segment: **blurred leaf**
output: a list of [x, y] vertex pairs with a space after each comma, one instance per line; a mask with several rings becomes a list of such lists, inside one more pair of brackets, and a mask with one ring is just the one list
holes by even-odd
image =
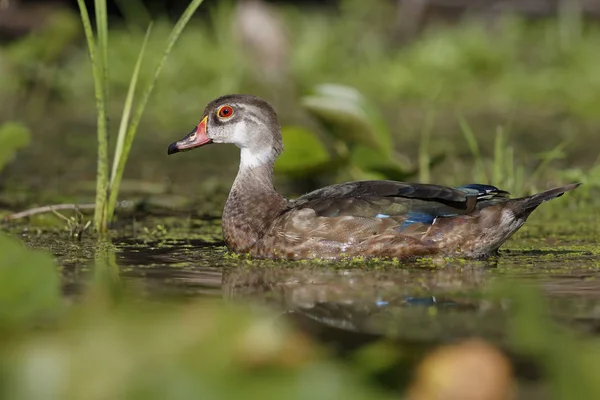
[[403, 180], [407, 178], [410, 174], [400, 165], [400, 163], [390, 158], [387, 154], [383, 154], [378, 150], [359, 145], [353, 148], [351, 154], [351, 163], [356, 166], [365, 171], [377, 172], [382, 175], [382, 179]]
[[290, 175], [301, 176], [305, 176], [324, 169], [330, 164], [330, 156], [322, 143], [315, 133], [302, 127], [296, 126], [288, 126], [282, 128], [282, 133], [285, 150], [278, 159], [275, 168], [276, 171]]
[[49, 255], [27, 249], [16, 240], [0, 234], [0, 286], [0, 331], [16, 327], [20, 325], [33, 323], [37, 318], [47, 317], [49, 312], [55, 311], [60, 304], [60, 286], [59, 273], [52, 259]]
[[153, 19], [145, 5], [141, 0], [116, 0], [115, 2], [117, 6], [122, 13], [126, 22], [129, 26], [136, 27], [140, 27], [147, 26], [150, 22]]
[[0, 170], [2, 170], [5, 165], [12, 160], [17, 150], [28, 145], [30, 141], [30, 132], [24, 125], [14, 122], [7, 122], [0, 126]]
[[42, 63], [50, 63], [56, 61], [65, 51], [72, 42], [77, 39], [80, 32], [80, 25], [77, 17], [72, 11], [65, 9], [53, 11], [46, 22], [39, 29], [21, 39], [10, 44], [7, 48], [6, 53], [11, 60], [21, 66], [28, 66], [33, 65], [38, 66]]
[[352, 360], [358, 370], [359, 369], [365, 374], [372, 375], [389, 370], [400, 360], [401, 356], [397, 346], [392, 342], [385, 340], [379, 340], [360, 348], [352, 354]]
[[345, 141], [374, 148], [385, 154], [391, 154], [392, 146], [391, 135], [376, 107], [367, 100], [362, 94], [352, 87], [330, 84], [323, 84], [316, 87], [313, 94], [301, 98], [302, 105], [328, 128], [333, 135]]

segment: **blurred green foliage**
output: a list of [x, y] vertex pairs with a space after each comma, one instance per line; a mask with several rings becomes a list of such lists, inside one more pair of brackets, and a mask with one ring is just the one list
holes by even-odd
[[[275, 9], [286, 30], [287, 44], [281, 82], [267, 82], [256, 72], [261, 70], [260, 57], [248, 57], [251, 51], [235, 28], [238, 23], [235, 3], [219, 2], [210, 5], [207, 13], [190, 24], [180, 38], [162, 72], [139, 129], [148, 132], [138, 137], [132, 151], [131, 175], [156, 176], [165, 172], [165, 160], [154, 166], [147, 155], [171, 140], [174, 132], [187, 132], [202, 112], [202, 106], [215, 97], [230, 92], [251, 92], [275, 102], [283, 126], [296, 126], [316, 133], [330, 159], [324, 163], [323, 151], [316, 149], [317, 158], [307, 161], [307, 171], [325, 170], [336, 179], [351, 176], [404, 178], [436, 161], [436, 155], [444, 154], [443, 168], [426, 170], [419, 176], [439, 183], [456, 184], [475, 180], [481, 173], [473, 173], [471, 153], [461, 136], [462, 130], [456, 116], [457, 110], [468, 120], [479, 144], [482, 161], [494, 166], [496, 127], [501, 125], [506, 133], [503, 139], [513, 150], [512, 158], [526, 174], [538, 168], [540, 159], [530, 157], [531, 152], [542, 153], [563, 144], [565, 159], [535, 175], [535, 186], [564, 179], [556, 170], [571, 161], [585, 174], [600, 150], [589, 145], [600, 127], [597, 110], [600, 105], [600, 82], [595, 71], [600, 59], [595, 49], [600, 36], [600, 26], [591, 22], [578, 29], [569, 18], [528, 21], [518, 17], [504, 16], [490, 24], [476, 19], [426, 27], [416, 40], [398, 44], [393, 33], [396, 21], [392, 2], [378, 0], [367, 3], [356, 0], [343, 0], [339, 10], [305, 9], [293, 6]], [[82, 164], [90, 156], [91, 124], [95, 111], [93, 81], [89, 73], [89, 61], [81, 44], [76, 47], [66, 32], [44, 33], [61, 38], [51, 57], [42, 56], [31, 38], [20, 40], [1, 50], [6, 59], [0, 98], [12, 119], [24, 120], [31, 126], [43, 122], [47, 127], [48, 139], [42, 138], [36, 146], [53, 145], [52, 136], [67, 137]], [[126, 20], [111, 27], [109, 57], [111, 61], [109, 118], [118, 120], [141, 44], [147, 17], [130, 11]], [[139, 74], [140, 86], [152, 79], [152, 59], [160, 55], [173, 24], [158, 19], [145, 49], [150, 59], [143, 64]], [[353, 120], [354, 133], [343, 129], [344, 121], [332, 121], [331, 107], [339, 117], [346, 119], [348, 102], [338, 97], [341, 85], [355, 89], [362, 98], [352, 112], [368, 124]], [[25, 80], [12, 78], [26, 70], [21, 65], [34, 65], [49, 78], [43, 82], [52, 89], [23, 91]], [[286, 174], [304, 161], [289, 156], [280, 170]], [[288, 135], [287, 151], [303, 142]], [[214, 164], [209, 154], [198, 158]], [[44, 113], [52, 112], [52, 121], [46, 121]], [[432, 110], [436, 111], [433, 123], [428, 120]], [[419, 160], [412, 156], [420, 146]]]
[[314, 88], [312, 93], [301, 98], [300, 103], [320, 124], [329, 148], [326, 152], [316, 133], [297, 127], [283, 128], [283, 138], [286, 151], [282, 155], [276, 165], [276, 171], [285, 173], [293, 177], [305, 178], [314, 174], [329, 176], [329, 179], [340, 180], [346, 175], [351, 179], [389, 179], [404, 180], [416, 171], [410, 172], [395, 158], [391, 134], [384, 120], [374, 104], [353, 88], [341, 85], [325, 84]]
[[275, 168], [276, 171], [292, 177], [296, 177], [302, 179], [314, 174], [321, 173], [327, 170], [331, 170], [334, 165], [328, 150], [317, 135], [312, 131], [300, 126], [285, 126], [281, 128], [284, 144], [284, 151], [277, 161]]
[[30, 141], [30, 132], [24, 125], [14, 122], [8, 122], [0, 125], [0, 170], [2, 170], [6, 164], [12, 160], [18, 150], [28, 145]]
[[40, 24], [38, 29], [23, 37], [4, 46], [0, 54], [2, 63], [0, 67], [0, 86], [4, 94], [0, 99], [5, 108], [4, 112], [18, 113], [22, 107], [26, 112], [24, 116], [30, 123], [47, 110], [48, 103], [53, 101], [56, 96], [62, 97], [68, 90], [68, 77], [61, 73], [60, 66], [72, 54], [81, 31], [77, 16], [69, 11], [58, 8], [56, 12], [48, 16], [47, 20]]
[[362, 145], [377, 150], [381, 156], [390, 156], [392, 149], [392, 142], [390, 133], [376, 107], [357, 91], [353, 88], [336, 85], [327, 84], [317, 86], [311, 94], [301, 98], [301, 104], [323, 124], [327, 126], [331, 133], [337, 138], [350, 145]]
[[59, 276], [58, 269], [49, 255], [38, 252], [31, 251], [15, 240], [3, 234], [0, 234], [0, 281], [2, 285], [0, 292], [0, 334], [5, 334], [10, 331], [33, 325], [37, 321], [52, 317], [58, 310], [61, 304]]
[[9, 44], [6, 48], [5, 54], [10, 61], [16, 65], [22, 67], [19, 72], [30, 71], [38, 67], [42, 67], [55, 62], [61, 58], [67, 48], [72, 45], [81, 33], [81, 29], [76, 17], [70, 12], [66, 10], [57, 9], [40, 28], [29, 35]]
[[550, 391], [554, 399], [595, 398], [600, 397], [600, 386], [595, 371], [600, 362], [600, 341], [597, 337], [585, 338], [552, 320], [548, 315], [548, 307], [541, 291], [535, 288], [503, 285], [501, 289], [502, 297], [506, 298], [510, 296], [515, 311], [510, 322], [509, 340], [516, 352], [532, 359], [541, 367], [542, 374], [549, 379]]

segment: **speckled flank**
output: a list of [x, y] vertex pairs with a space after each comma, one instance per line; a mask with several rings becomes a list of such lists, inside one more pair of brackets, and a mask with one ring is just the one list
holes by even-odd
[[318, 258], [334, 259], [357, 256], [399, 258], [415, 256], [436, 255], [479, 257], [486, 256], [496, 251], [526, 220], [511, 217], [512, 212], [499, 204], [476, 212], [474, 215], [438, 218], [432, 226], [419, 226], [408, 232], [400, 232], [396, 230], [402, 218], [381, 220], [358, 217], [317, 217], [312, 210], [307, 209], [291, 211], [275, 220], [271, 228], [250, 252], [254, 257], [295, 259]]

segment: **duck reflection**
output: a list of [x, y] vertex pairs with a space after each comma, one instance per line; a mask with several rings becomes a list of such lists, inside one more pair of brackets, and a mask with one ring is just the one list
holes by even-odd
[[481, 335], [498, 339], [501, 334], [503, 313], [501, 304], [486, 299], [485, 293], [492, 277], [489, 269], [495, 266], [495, 261], [473, 261], [455, 260], [436, 267], [419, 265], [354, 268], [339, 268], [335, 266], [312, 265], [290, 268], [276, 268], [253, 266], [227, 269], [223, 275], [223, 295], [231, 301], [265, 305], [280, 311], [302, 329], [323, 334], [327, 328], [378, 338], [382, 336], [406, 340], [429, 341], [444, 341], [466, 336]]

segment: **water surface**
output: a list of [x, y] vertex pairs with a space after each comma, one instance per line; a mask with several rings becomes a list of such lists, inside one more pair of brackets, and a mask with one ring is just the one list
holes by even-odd
[[[220, 239], [220, 219], [174, 219], [147, 218], [135, 231], [123, 232], [112, 240], [116, 263], [123, 283], [151, 297], [193, 298], [207, 296], [259, 306], [266, 306], [282, 313], [298, 315], [324, 325], [348, 331], [421, 340], [444, 340], [476, 334], [495, 340], [502, 340], [502, 319], [508, 304], [490, 300], [489, 291], [496, 283], [508, 280], [539, 287], [547, 294], [553, 316], [594, 332], [600, 316], [600, 251], [597, 247], [599, 236], [594, 217], [587, 213], [579, 213], [577, 219], [572, 215], [569, 224], [547, 224], [547, 217], [534, 219], [502, 248], [499, 255], [485, 260], [475, 260], [444, 258], [391, 261], [361, 260], [338, 262], [281, 262], [252, 260], [229, 253]], [[59, 233], [35, 235], [26, 231], [23, 236], [32, 246], [50, 249], [62, 265], [66, 293], [77, 293], [88, 275], [93, 263], [95, 243], [92, 239], [72, 240]]]

